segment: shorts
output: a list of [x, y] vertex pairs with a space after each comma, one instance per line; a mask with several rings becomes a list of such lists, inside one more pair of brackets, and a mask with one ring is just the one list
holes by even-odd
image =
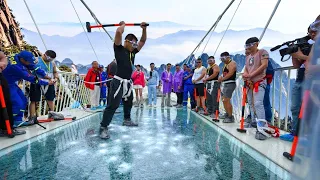
[[236, 83], [234, 82], [230, 83], [227, 83], [223, 84], [223, 87], [221, 92], [223, 97], [230, 98], [231, 98], [234, 91], [236, 87]]
[[133, 89], [143, 89], [142, 85], [133, 85]]
[[196, 96], [203, 96], [201, 97], [205, 96], [205, 87], [204, 83], [199, 83], [201, 84], [196, 84], [194, 85], [195, 89], [195, 92]]
[[[44, 85], [41, 91], [40, 89], [40, 85], [39, 84], [35, 84], [31, 83], [30, 88], [30, 101], [33, 102], [39, 102], [41, 100], [41, 96], [43, 92], [42, 92], [45, 87]], [[49, 85], [49, 86], [45, 95], [45, 99], [48, 101], [53, 101], [55, 97], [55, 89], [54, 85]]]

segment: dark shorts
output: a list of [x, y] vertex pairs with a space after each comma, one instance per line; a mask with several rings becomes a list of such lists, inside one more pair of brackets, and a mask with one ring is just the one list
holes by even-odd
[[[43, 92], [42, 91], [41, 89], [40, 91], [40, 85], [38, 84], [31, 84], [30, 87], [30, 101], [33, 102], [39, 102], [41, 100], [41, 96]], [[45, 95], [46, 100], [51, 101], [53, 101], [55, 97], [55, 89], [54, 85], [49, 85], [48, 89]]]
[[202, 84], [196, 84], [194, 85], [195, 89], [195, 92], [196, 96], [205, 96], [205, 87], [204, 83], [200, 83]]
[[224, 84], [221, 92], [223, 97], [230, 98], [232, 98], [232, 95], [236, 87], [236, 83], [234, 82], [230, 83], [226, 83]]

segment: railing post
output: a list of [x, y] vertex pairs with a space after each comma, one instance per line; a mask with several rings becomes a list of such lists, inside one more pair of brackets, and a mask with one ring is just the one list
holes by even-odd
[[275, 85], [275, 80], [273, 80], [272, 87], [273, 85], [272, 90], [272, 122], [271, 120], [273, 127], [274, 125], [275, 111], [276, 107], [275, 109], [275, 88], [276, 90]]
[[289, 69], [288, 72], [288, 79], [287, 92], [286, 107], [286, 114], [285, 121], [284, 130], [287, 131], [288, 115], [289, 102], [290, 94], [290, 83], [291, 69]]
[[279, 115], [278, 119], [279, 117], [278, 124], [279, 129], [281, 126], [281, 106], [282, 102], [281, 104], [282, 96], [282, 78], [283, 70], [280, 70], [280, 82], [279, 93], [280, 91], [279, 100], [279, 108], [278, 117]]

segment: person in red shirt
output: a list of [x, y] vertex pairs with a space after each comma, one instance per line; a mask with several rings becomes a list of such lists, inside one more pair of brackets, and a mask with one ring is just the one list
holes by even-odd
[[136, 107], [139, 107], [139, 103], [141, 108], [142, 106], [143, 108], [143, 100], [142, 91], [145, 86], [145, 76], [143, 71], [141, 71], [141, 67], [140, 65], [136, 65], [136, 71], [132, 74], [133, 86], [134, 90], [135, 88], [136, 100]]
[[85, 85], [90, 91], [90, 100], [91, 110], [95, 110], [98, 108], [99, 104], [100, 95], [101, 85], [101, 74], [98, 68], [99, 68], [99, 65], [97, 61], [93, 61], [92, 64], [92, 68], [89, 69], [87, 74], [85, 78]]

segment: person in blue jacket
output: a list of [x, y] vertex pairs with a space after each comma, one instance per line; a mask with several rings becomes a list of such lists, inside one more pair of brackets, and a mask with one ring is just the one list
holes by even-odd
[[[45, 72], [39, 68], [35, 67], [36, 61], [34, 56], [31, 52], [27, 51], [21, 51], [20, 53], [10, 57], [9, 56], [7, 68], [3, 70], [3, 75], [8, 82], [10, 93], [10, 97], [12, 104], [12, 108], [14, 123], [14, 127], [25, 125], [31, 125], [35, 123], [30, 121], [24, 122], [23, 119], [23, 115], [27, 105], [27, 99], [22, 91], [16, 83], [21, 79], [23, 79], [32, 83], [36, 83], [42, 85], [51, 85], [55, 83], [49, 76], [47, 76]], [[42, 75], [43, 79], [39, 79], [29, 71], [34, 71], [38, 74]]]
[[195, 107], [194, 90], [194, 86], [192, 82], [192, 79], [193, 73], [191, 69], [190, 65], [186, 65], [187, 69], [183, 74], [183, 82], [184, 86], [183, 99], [183, 106], [187, 106], [188, 100], [188, 94], [189, 92], [190, 99], [191, 109], [194, 109]]
[[101, 72], [101, 78], [102, 84], [100, 92], [100, 99], [99, 103], [100, 101], [99, 106], [100, 106], [101, 101], [103, 102], [103, 106], [106, 106], [106, 99], [107, 83], [106, 84], [107, 76], [108, 76], [107, 72], [103, 70], [104, 68], [104, 66], [103, 65], [99, 65], [99, 69]]

